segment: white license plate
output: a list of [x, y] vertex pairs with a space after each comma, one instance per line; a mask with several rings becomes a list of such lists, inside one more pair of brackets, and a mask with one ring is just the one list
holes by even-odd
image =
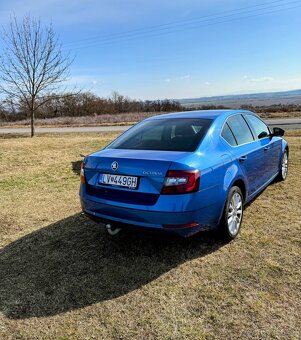
[[100, 184], [111, 185], [115, 186], [131, 188], [132, 189], [136, 189], [138, 184], [138, 177], [121, 175], [109, 174], [100, 174], [99, 181]]

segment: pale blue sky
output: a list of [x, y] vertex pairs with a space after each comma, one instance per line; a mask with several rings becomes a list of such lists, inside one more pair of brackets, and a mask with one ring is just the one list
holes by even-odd
[[164, 98], [181, 98], [293, 89], [301, 88], [301, 0], [231, 0], [227, 1], [215, 0], [175, 0], [171, 1], [163, 0], [28, 0], [0, 0], [0, 22], [4, 27], [13, 13], [19, 18], [28, 13], [40, 18], [43, 23], [48, 24], [51, 20], [65, 50], [77, 55], [71, 69], [70, 85], [76, 84], [99, 95], [108, 96], [113, 89], [133, 98], [147, 99]]

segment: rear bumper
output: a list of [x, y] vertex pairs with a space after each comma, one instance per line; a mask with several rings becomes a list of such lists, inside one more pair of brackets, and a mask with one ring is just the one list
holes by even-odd
[[[83, 212], [92, 219], [99, 222], [120, 224], [125, 227], [130, 226], [139, 228], [140, 227], [149, 228], [166, 231], [175, 232], [183, 236], [189, 236], [201, 230], [206, 230], [214, 227], [210, 221], [212, 221], [212, 217], [211, 213], [214, 209], [207, 208], [194, 211], [180, 212], [163, 212], [125, 208], [123, 207], [106, 204], [89, 200], [89, 199], [81, 197], [81, 204]], [[197, 223], [197, 226], [189, 227], [182, 227], [184, 224]], [[164, 228], [167, 224], [168, 228]], [[171, 228], [174, 224], [175, 228]]]

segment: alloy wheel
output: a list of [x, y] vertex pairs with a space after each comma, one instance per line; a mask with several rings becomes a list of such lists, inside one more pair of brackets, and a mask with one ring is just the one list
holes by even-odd
[[238, 233], [240, 226], [242, 218], [243, 210], [243, 201], [241, 196], [238, 192], [234, 192], [231, 198], [231, 199], [228, 210], [227, 218], [227, 222], [229, 233], [232, 235], [230, 236], [234, 236]]
[[282, 178], [285, 179], [287, 175], [288, 171], [288, 158], [286, 150], [283, 155], [282, 162], [281, 170], [282, 172]]

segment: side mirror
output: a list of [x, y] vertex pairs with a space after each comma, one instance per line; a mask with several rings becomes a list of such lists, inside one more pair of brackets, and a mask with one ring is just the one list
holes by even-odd
[[274, 127], [273, 130], [272, 136], [282, 137], [283, 136], [285, 132], [282, 128], [276, 127]]

